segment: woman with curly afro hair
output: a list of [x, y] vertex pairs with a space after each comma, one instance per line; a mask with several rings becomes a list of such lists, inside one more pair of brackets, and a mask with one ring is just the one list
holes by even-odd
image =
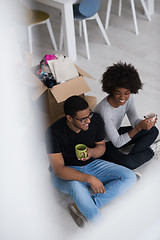
[[[105, 125], [105, 131], [106, 151], [103, 157], [105, 160], [113, 162], [127, 167], [131, 169], [135, 169], [151, 159], [154, 155], [153, 151], [150, 147], [153, 142], [154, 142], [158, 135], [158, 130], [155, 126], [157, 119], [157, 117], [153, 122], [151, 118], [147, 119], [139, 119], [137, 115], [133, 99], [133, 94], [137, 94], [143, 85], [141, 81], [138, 73], [136, 69], [130, 64], [119, 62], [107, 68], [102, 77], [101, 84], [102, 82], [102, 90], [108, 94], [96, 107], [94, 111], [99, 113], [102, 117], [104, 121]], [[133, 143], [133, 146], [128, 154], [123, 153], [119, 148], [130, 145], [132, 146]], [[123, 119], [126, 114], [128, 118], [131, 126], [121, 126]]]

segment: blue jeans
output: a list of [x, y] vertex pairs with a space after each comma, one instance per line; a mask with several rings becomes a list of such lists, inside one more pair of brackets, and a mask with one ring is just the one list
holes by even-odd
[[69, 166], [81, 172], [92, 175], [96, 177], [104, 184], [106, 191], [105, 193], [90, 194], [89, 187], [89, 183], [72, 180], [70, 181], [61, 179], [56, 176], [52, 170], [51, 172], [51, 179], [53, 184], [59, 191], [63, 192], [72, 196], [78, 208], [83, 215], [90, 221], [94, 220], [96, 216], [97, 218], [100, 214], [99, 208], [101, 207], [130, 188], [136, 181], [136, 177], [135, 173], [131, 170], [119, 165], [99, 159], [97, 159], [84, 166]]

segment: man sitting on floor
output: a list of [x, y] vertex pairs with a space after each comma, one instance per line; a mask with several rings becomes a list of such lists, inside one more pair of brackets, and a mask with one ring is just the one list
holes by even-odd
[[[127, 190], [136, 182], [136, 175], [132, 170], [101, 159], [99, 158], [105, 153], [104, 126], [103, 121], [99, 114], [92, 112], [89, 108], [89, 106], [85, 99], [79, 96], [71, 96], [64, 103], [64, 107], [65, 117], [62, 118], [49, 127], [46, 133], [46, 145], [51, 165], [50, 168], [52, 183], [58, 190], [72, 196], [75, 202], [74, 204], [69, 204], [69, 209], [71, 214], [78, 226], [82, 227], [86, 221], [92, 222], [100, 216], [99, 208]], [[75, 152], [75, 146], [80, 143], [87, 145], [87, 155], [85, 158], [77, 159]], [[93, 194], [91, 196], [88, 186], [93, 190]]]

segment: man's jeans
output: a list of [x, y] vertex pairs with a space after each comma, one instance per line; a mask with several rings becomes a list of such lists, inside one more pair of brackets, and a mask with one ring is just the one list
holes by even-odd
[[61, 179], [57, 177], [51, 169], [51, 178], [54, 185], [59, 191], [63, 192], [72, 196], [78, 208], [83, 215], [90, 221], [94, 220], [94, 218], [100, 216], [99, 208], [101, 207], [130, 188], [136, 181], [136, 177], [135, 173], [131, 170], [125, 167], [117, 165], [116, 164], [99, 159], [97, 159], [92, 162], [84, 166], [70, 166], [73, 168], [81, 172], [92, 175], [96, 177], [104, 184], [106, 191], [105, 193], [98, 193], [91, 196], [88, 188], [90, 184], [83, 182], [72, 180], [70, 181]]

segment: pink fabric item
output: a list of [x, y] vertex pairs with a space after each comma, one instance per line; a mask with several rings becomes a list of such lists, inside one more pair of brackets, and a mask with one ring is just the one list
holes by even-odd
[[58, 58], [54, 55], [45, 55], [45, 63], [48, 64], [48, 62], [47, 61], [56, 59]]

